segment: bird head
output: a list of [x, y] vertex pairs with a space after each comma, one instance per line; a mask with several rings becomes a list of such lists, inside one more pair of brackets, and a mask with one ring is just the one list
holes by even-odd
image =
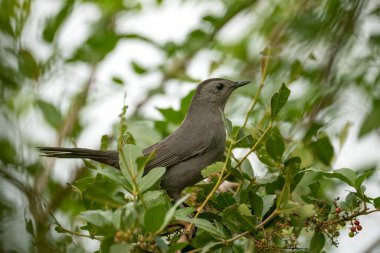
[[230, 80], [218, 78], [211, 78], [213, 79], [208, 79], [202, 82], [198, 87], [196, 91], [194, 99], [198, 103], [207, 104], [210, 106], [215, 106], [223, 110], [226, 103], [232, 92], [236, 89], [251, 82], [249, 81], [241, 81], [235, 82]]

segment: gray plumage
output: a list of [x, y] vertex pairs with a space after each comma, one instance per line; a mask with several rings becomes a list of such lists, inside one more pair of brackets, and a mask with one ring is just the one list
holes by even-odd
[[[180, 127], [170, 135], [161, 141], [143, 150], [143, 154], [147, 156], [154, 151], [154, 155], [144, 168], [144, 174], [156, 167], [166, 167], [166, 172], [161, 181], [161, 185], [173, 199], [178, 199], [182, 190], [186, 187], [193, 185], [202, 180], [201, 170], [222, 158], [224, 151], [226, 136], [224, 124], [222, 116], [222, 112], [229, 97], [235, 89], [249, 83], [249, 81], [235, 82], [229, 80], [218, 78], [213, 78], [204, 81], [198, 86], [185, 119]], [[101, 151], [88, 149], [76, 148], [41, 147], [40, 150], [44, 156], [63, 158], [78, 158], [89, 159], [109, 165], [119, 169], [119, 160], [117, 151]]]

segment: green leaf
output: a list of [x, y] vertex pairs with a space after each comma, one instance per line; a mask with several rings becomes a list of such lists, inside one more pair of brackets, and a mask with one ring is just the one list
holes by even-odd
[[133, 250], [134, 246], [132, 244], [124, 243], [120, 243], [116, 244], [113, 244], [110, 248], [109, 253], [120, 253], [131, 252]]
[[[26, 231], [33, 237], [37, 236], [35, 234], [34, 226], [33, 225], [33, 221], [31, 219], [25, 218]], [[59, 231], [60, 227], [56, 227], [56, 231], [58, 229]]]
[[303, 138], [304, 142], [308, 143], [314, 136], [317, 136], [318, 132], [324, 125], [324, 124], [316, 122], [313, 122], [311, 126], [308, 129]]
[[293, 181], [296, 174], [300, 171], [301, 159], [298, 157], [292, 157], [288, 159], [287, 159], [284, 164], [285, 166], [285, 176], [288, 181]]
[[175, 214], [175, 218], [178, 219], [180, 219], [180, 217], [185, 217], [190, 215], [195, 211], [197, 210], [193, 207], [183, 207], [185, 208], [181, 208], [177, 210], [176, 210]]
[[115, 229], [119, 230], [122, 229], [122, 216], [124, 219], [125, 213], [125, 212], [124, 208], [119, 208], [115, 210], [112, 215], [112, 222], [115, 228]]
[[179, 252], [188, 245], [188, 242], [178, 242], [180, 243], [175, 243], [171, 245], [170, 246], [167, 252], [168, 253], [172, 253]]
[[276, 165], [272, 158], [268, 153], [266, 148], [265, 145], [261, 145], [259, 144], [257, 149], [254, 152], [257, 156], [261, 163], [262, 162], [264, 164], [269, 166], [270, 167], [275, 167]]
[[217, 173], [221, 171], [222, 171], [224, 163], [222, 162], [217, 162], [207, 167], [201, 171], [202, 176], [205, 178], [215, 173]]
[[15, 164], [17, 161], [17, 153], [14, 147], [8, 140], [4, 139], [0, 139], [0, 151], [1, 149], [0, 155], [0, 159], [3, 164]]
[[258, 195], [255, 192], [251, 191], [248, 193], [251, 206], [251, 207], [255, 213], [261, 220], [262, 216], [262, 214], [264, 206], [263, 199]]
[[189, 33], [185, 41], [186, 41], [185, 45], [184, 46], [186, 50], [191, 51], [196, 50], [202, 47], [206, 41], [208, 34], [204, 31], [200, 29], [195, 29]]
[[293, 213], [299, 217], [298, 219], [299, 221], [303, 221], [308, 218], [313, 217], [311, 216], [315, 215], [315, 205], [311, 204], [307, 204], [309, 205], [302, 205], [292, 211]]
[[286, 205], [289, 200], [290, 194], [290, 183], [285, 181], [283, 188], [277, 199], [276, 204], [277, 208], [279, 209], [283, 209], [285, 205]]
[[239, 147], [250, 148], [255, 144], [255, 142], [251, 134], [246, 135], [241, 127], [234, 127], [233, 129], [233, 133], [236, 134], [237, 132], [237, 139], [236, 137], [235, 147]]
[[227, 117], [226, 119], [226, 116], [223, 111], [221, 111], [222, 117], [225, 127], [227, 131], [228, 136], [231, 137], [232, 135], [233, 130], [232, 123]]
[[311, 143], [310, 146], [314, 155], [327, 166], [331, 164], [332, 159], [334, 155], [334, 149], [331, 143], [329, 138], [327, 136], [323, 136], [325, 137], [322, 137], [316, 141]]
[[342, 129], [339, 135], [339, 143], [341, 148], [342, 148], [346, 141], [351, 127], [353, 126], [353, 123], [351, 122], [346, 122], [346, 123]]
[[311, 192], [311, 193], [314, 198], [318, 198], [318, 195], [320, 187], [320, 182], [318, 181], [316, 182], [311, 183], [309, 186], [308, 186]]
[[315, 231], [310, 243], [309, 252], [312, 253], [316, 253], [321, 252], [325, 244], [325, 238], [323, 234], [319, 230]]
[[264, 216], [270, 209], [273, 205], [275, 198], [276, 200], [276, 195], [266, 195], [262, 197], [263, 205], [262, 214], [261, 212], [261, 217], [265, 217]]
[[132, 185], [126, 180], [115, 172], [115, 170], [113, 169], [103, 168], [105, 169], [98, 169], [97, 172], [98, 173], [103, 175], [110, 179], [129, 192], [132, 193], [133, 191]]
[[167, 210], [167, 206], [165, 202], [159, 202], [158, 204], [148, 207], [146, 211], [145, 210], [143, 225], [146, 231], [154, 233], [158, 232], [162, 226], [164, 222]]
[[275, 93], [272, 98], [271, 101], [271, 116], [273, 122], [279, 112], [286, 103], [290, 95], [290, 91], [285, 84], [282, 84], [281, 88], [280, 88], [279, 92]]
[[100, 242], [100, 244], [99, 253], [108, 253], [110, 252], [110, 248], [115, 244], [114, 238], [112, 237], [108, 237], [106, 238]]
[[375, 46], [379, 46], [380, 44], [380, 34], [374, 34], [370, 36], [369, 39], [369, 43]]
[[379, 129], [380, 125], [380, 99], [375, 99], [373, 102], [372, 110], [371, 112], [367, 114], [366, 118], [364, 119], [360, 129], [359, 136], [360, 138], [368, 134], [374, 130], [377, 129]]
[[216, 196], [216, 204], [217, 204], [216, 208], [219, 208], [221, 210], [225, 209], [227, 207], [232, 205], [236, 203], [236, 201], [232, 194], [228, 192], [223, 192]]
[[334, 170], [330, 173], [326, 172], [323, 173], [326, 177], [339, 179], [340, 180], [348, 184], [353, 187], [355, 187], [356, 177], [356, 172], [351, 169], [347, 168], [343, 168], [341, 169]]
[[130, 184], [133, 185], [133, 182], [132, 177], [136, 177], [137, 180], [141, 177], [143, 173], [142, 167], [139, 171], [139, 167], [137, 163], [137, 159], [142, 156], [143, 156], [141, 148], [140, 148], [135, 145], [130, 144], [126, 144], [119, 153], [119, 162], [121, 170], [123, 174], [127, 179]]
[[251, 212], [248, 206], [249, 205], [242, 203], [244, 204], [240, 204], [238, 207], [240, 214], [244, 216], [252, 216]]
[[304, 71], [303, 67], [300, 61], [298, 59], [294, 61], [291, 66], [290, 80], [296, 80]]
[[143, 194], [143, 199], [148, 202], [158, 198], [159, 197], [164, 193], [161, 191], [156, 190], [154, 191], [148, 191]]
[[194, 224], [198, 228], [208, 232], [209, 233], [214, 237], [217, 239], [222, 239], [223, 237], [223, 233], [220, 232], [212, 223], [207, 220], [198, 218], [194, 219], [187, 217], [181, 217], [180, 221], [181, 220], [182, 220], [186, 222]]
[[218, 242], [206, 242], [206, 245], [203, 246], [202, 249], [201, 253], [215, 252], [212, 250], [214, 246], [220, 245], [220, 243]]
[[120, 36], [113, 30], [114, 26], [110, 25], [110, 20], [105, 18], [101, 19], [91, 27], [93, 27], [90, 35], [87, 40], [83, 43], [81, 45], [68, 60], [68, 62], [79, 61], [88, 62], [86, 63], [95, 64], [103, 60], [115, 47], [120, 38]]
[[373, 200], [374, 206], [374, 207], [379, 209], [380, 207], [380, 197], [378, 197]]
[[181, 124], [183, 117], [181, 113], [177, 111], [172, 108], [160, 109], [158, 108], [159, 111], [168, 122], [171, 122], [177, 124]]
[[167, 212], [165, 216], [164, 221], [161, 227], [157, 232], [161, 232], [173, 218], [175, 214], [176, 210], [180, 204], [182, 204], [189, 196], [190, 195], [185, 195], [185, 196], [178, 200]]
[[102, 228], [113, 227], [112, 217], [112, 213], [111, 211], [91, 210], [87, 210], [89, 211], [84, 211], [79, 214], [79, 217], [89, 223]]
[[289, 200], [288, 201], [284, 203], [281, 207], [281, 211], [284, 212], [292, 212], [296, 209], [300, 208], [300, 204], [299, 204], [296, 202]]
[[244, 174], [248, 175], [249, 180], [250, 179], [254, 179], [255, 177], [252, 166], [249, 160], [247, 158], [246, 161], [245, 159], [241, 165], [242, 170], [244, 173]]
[[36, 103], [36, 104], [40, 109], [43, 114], [44, 117], [48, 124], [57, 130], [61, 128], [62, 126], [62, 117], [60, 111], [53, 105], [45, 101], [41, 100], [37, 100]]
[[53, 16], [47, 20], [46, 25], [42, 33], [42, 36], [45, 41], [50, 43], [53, 42], [57, 32], [64, 22], [70, 13], [71, 13], [73, 5], [75, 1], [73, 0], [67, 0], [61, 9], [58, 13], [58, 14]]
[[36, 80], [39, 78], [41, 70], [37, 61], [34, 57], [32, 53], [26, 50], [21, 50], [19, 53], [18, 57], [19, 69], [20, 71], [24, 76], [34, 80]]
[[103, 135], [101, 138], [101, 143], [100, 150], [104, 151], [108, 150], [109, 145], [109, 141], [110, 137], [107, 135]]
[[349, 210], [353, 209], [357, 207], [357, 201], [358, 199], [355, 193], [351, 192], [346, 196], [346, 197], [344, 201], [340, 203], [341, 207], [345, 210]]
[[357, 178], [355, 182], [355, 188], [360, 188], [360, 187], [366, 178], [372, 175], [376, 170], [377, 169], [371, 169], [363, 173], [359, 176]]
[[142, 75], [146, 73], [147, 71], [148, 70], [136, 62], [134, 61], [133, 60], [131, 64], [133, 69], [136, 74]]
[[165, 241], [165, 240], [158, 236], [155, 236], [154, 238], [157, 245], [161, 252], [167, 252], [169, 247], [168, 246]]
[[115, 84], [123, 86], [122, 85], [124, 84], [124, 80], [120, 77], [116, 76], [114, 76], [113, 75], [112, 80]]
[[[256, 231], [256, 227], [258, 223], [258, 220], [253, 216], [252, 215], [247, 205], [243, 203], [238, 208], [236, 205], [226, 208], [223, 213], [223, 224], [224, 224], [232, 231], [238, 232], [240, 231], [244, 231], [248, 230], [253, 232]], [[223, 231], [223, 228], [218, 230]]]
[[164, 174], [166, 170], [166, 168], [162, 167], [158, 167], [149, 171], [147, 175], [143, 177], [138, 180], [138, 185], [141, 193], [143, 193], [149, 189], [158, 181], [159, 181]]
[[268, 153], [275, 161], [280, 162], [283, 154], [285, 150], [285, 145], [282, 137], [278, 130], [279, 129], [273, 129], [270, 136], [266, 142], [266, 149]]

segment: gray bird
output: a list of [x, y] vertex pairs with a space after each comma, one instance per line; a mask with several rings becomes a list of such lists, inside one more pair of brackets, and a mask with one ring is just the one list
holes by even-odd
[[[202, 180], [201, 170], [222, 158], [225, 148], [226, 132], [222, 116], [222, 112], [229, 97], [235, 89], [251, 82], [245, 81], [234, 82], [229, 80], [218, 78], [213, 78], [204, 81], [199, 84], [193, 97], [187, 114], [181, 126], [170, 135], [161, 141], [143, 150], [143, 154], [147, 156], [154, 151], [153, 156], [144, 168], [144, 174], [156, 167], [166, 167], [166, 171], [161, 181], [161, 185], [174, 200], [178, 199], [182, 190], [186, 187], [191, 186]], [[39, 149], [44, 156], [62, 158], [78, 158], [89, 159], [109, 165], [119, 169], [119, 159], [117, 151], [102, 151], [80, 148], [41, 147]]]

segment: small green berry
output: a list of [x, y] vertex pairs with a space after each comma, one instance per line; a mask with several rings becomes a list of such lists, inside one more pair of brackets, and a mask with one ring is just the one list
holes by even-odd
[[264, 238], [260, 240], [260, 243], [265, 246], [266, 246], [268, 242], [267, 239]]
[[349, 237], [352, 237], [350, 238], [354, 237], [355, 233], [354, 235], [354, 232], [349, 232]]

